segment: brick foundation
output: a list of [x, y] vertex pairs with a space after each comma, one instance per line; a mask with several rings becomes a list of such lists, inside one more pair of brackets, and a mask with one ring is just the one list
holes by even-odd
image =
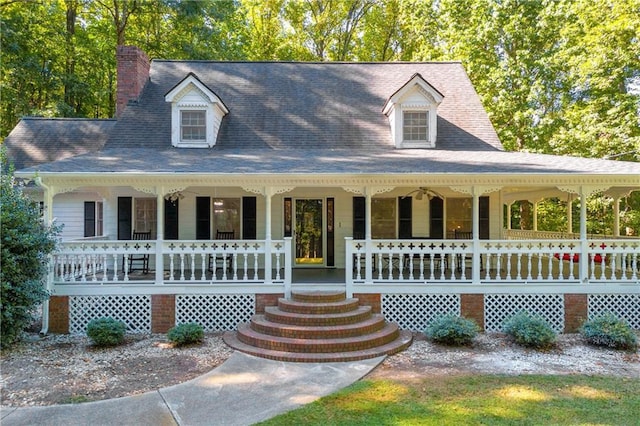
[[483, 331], [484, 329], [484, 294], [460, 294], [461, 310], [461, 316], [470, 319], [474, 320]]
[[360, 305], [367, 306], [371, 306], [372, 312], [377, 314], [381, 313], [381, 294], [354, 294], [353, 297], [359, 299]]
[[569, 333], [577, 332], [579, 328], [587, 318], [588, 314], [588, 298], [586, 294], [564, 294], [565, 325], [564, 332]]
[[175, 326], [175, 295], [171, 294], [169, 295], [151, 295], [151, 302], [152, 315], [151, 322], [151, 329], [152, 333], [165, 333], [170, 329]]
[[255, 314], [264, 314], [265, 310], [265, 307], [272, 306], [276, 306], [278, 303], [278, 299], [284, 297], [284, 294], [255, 294]]
[[52, 333], [66, 334], [69, 333], [69, 296], [51, 296], [49, 300], [49, 327], [48, 331]]

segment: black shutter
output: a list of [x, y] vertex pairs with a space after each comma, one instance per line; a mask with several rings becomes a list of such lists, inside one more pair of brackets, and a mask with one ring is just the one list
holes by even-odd
[[412, 197], [399, 197], [399, 220], [398, 239], [408, 239], [412, 238]]
[[95, 236], [96, 222], [95, 223], [96, 213], [96, 203], [92, 201], [84, 202], [84, 237], [91, 237]]
[[211, 206], [210, 197], [196, 197], [196, 239], [201, 240], [211, 240]]
[[326, 214], [327, 220], [327, 259], [326, 266], [335, 266], [335, 228], [334, 224], [335, 220], [335, 202], [334, 198], [327, 198], [327, 210]]
[[257, 206], [256, 197], [242, 197], [242, 239], [251, 240], [255, 240], [257, 237]]
[[366, 230], [366, 202], [365, 197], [353, 197], [353, 239], [364, 239]]
[[174, 200], [176, 201], [164, 200], [164, 240], [178, 240], [178, 223], [179, 200]]
[[434, 197], [429, 201], [430, 209], [430, 239], [444, 239], [444, 200], [438, 197]]
[[118, 240], [128, 240], [132, 238], [132, 197], [118, 197], [117, 207], [118, 217], [118, 228], [117, 230]]
[[489, 239], [490, 233], [490, 220], [489, 222], [490, 210], [489, 197], [485, 196], [479, 198], [479, 239]]
[[292, 198], [284, 198], [283, 204], [284, 214], [284, 237], [292, 237]]

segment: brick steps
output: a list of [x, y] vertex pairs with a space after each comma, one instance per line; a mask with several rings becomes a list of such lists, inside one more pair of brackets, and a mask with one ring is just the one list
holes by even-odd
[[276, 360], [299, 362], [323, 362], [350, 361], [375, 357], [399, 352], [411, 344], [412, 336], [410, 332], [400, 331], [396, 323], [387, 323], [381, 315], [372, 313], [371, 307], [359, 305], [359, 299], [347, 299], [344, 292], [293, 292], [291, 299], [278, 299], [278, 305], [265, 308], [265, 315], [254, 315], [250, 323], [240, 324], [237, 331], [225, 333], [224, 340], [230, 346], [238, 350], [254, 355]]

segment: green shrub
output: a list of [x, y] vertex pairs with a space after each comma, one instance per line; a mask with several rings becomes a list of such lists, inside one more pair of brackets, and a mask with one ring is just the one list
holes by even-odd
[[109, 317], [102, 317], [90, 321], [87, 326], [87, 334], [97, 346], [113, 346], [121, 344], [123, 342], [126, 329], [125, 323]]
[[445, 315], [437, 318], [430, 323], [424, 333], [429, 339], [435, 342], [448, 345], [468, 345], [475, 338], [479, 330], [478, 326], [474, 321], [453, 315]]
[[7, 165], [5, 151], [0, 146], [0, 239], [1, 256], [0, 261], [0, 322], [2, 330], [0, 334], [0, 347], [11, 347], [22, 335], [24, 330], [32, 324], [34, 309], [49, 297], [45, 287], [46, 267], [49, 254], [54, 251], [56, 244], [56, 236], [61, 228], [54, 226], [48, 226], [43, 223], [38, 205], [24, 195], [22, 185], [13, 178], [13, 168]]
[[609, 313], [594, 318], [584, 323], [580, 330], [581, 333], [588, 343], [600, 346], [605, 346], [618, 349], [635, 349], [637, 346], [637, 336], [628, 324], [623, 320], [619, 319], [614, 315]]
[[506, 320], [503, 324], [503, 331], [514, 339], [516, 343], [524, 346], [541, 349], [553, 346], [556, 342], [557, 334], [544, 319], [531, 315], [526, 312], [521, 312]]
[[189, 344], [202, 342], [204, 338], [204, 332], [202, 326], [196, 323], [185, 323], [176, 326], [169, 330], [167, 334], [168, 340], [174, 343], [178, 346]]

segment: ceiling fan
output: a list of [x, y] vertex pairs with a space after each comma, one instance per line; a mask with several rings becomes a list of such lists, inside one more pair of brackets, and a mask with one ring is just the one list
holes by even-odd
[[425, 195], [427, 196], [429, 200], [434, 199], [432, 198], [437, 197], [443, 199], [444, 199], [444, 196], [437, 192], [432, 190], [425, 187], [421, 187], [417, 189], [410, 192], [403, 196], [402, 195], [403, 200], [404, 198], [412, 196], [412, 194], [416, 194], [416, 200], [422, 200]]

